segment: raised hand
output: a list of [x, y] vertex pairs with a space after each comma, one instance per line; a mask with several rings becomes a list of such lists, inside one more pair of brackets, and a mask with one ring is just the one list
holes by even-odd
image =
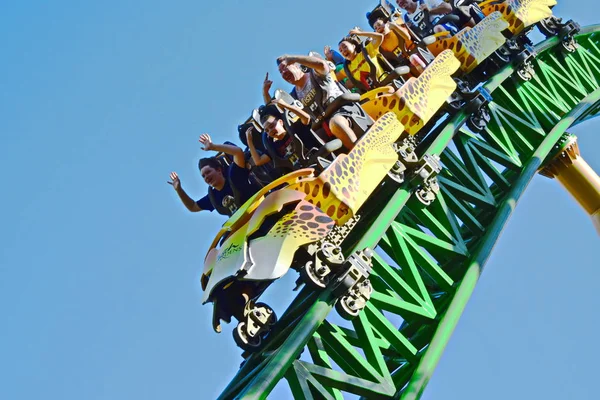
[[273, 83], [273, 81], [269, 80], [269, 75], [267, 71], [263, 84], [263, 91], [268, 92], [269, 92], [270, 89]]
[[167, 183], [173, 186], [173, 187], [176, 191], [180, 190], [181, 186], [180, 182], [180, 178], [178, 176], [176, 172], [172, 172], [171, 171], [170, 176], [171, 181], [167, 181]]
[[324, 53], [326, 57], [326, 59], [333, 62], [333, 55], [331, 49], [332, 48], [328, 45], [324, 47]]
[[253, 126], [250, 126], [245, 132], [248, 144], [252, 141], [253, 135]]
[[361, 33], [362, 32], [360, 28], [358, 27], [356, 27], [349, 31], [350, 36], [351, 35], [357, 35]]
[[206, 151], [210, 151], [214, 149], [214, 145], [211, 139], [210, 135], [205, 133], [206, 134], [201, 134], [199, 138], [199, 142], [202, 144], [202, 149]]

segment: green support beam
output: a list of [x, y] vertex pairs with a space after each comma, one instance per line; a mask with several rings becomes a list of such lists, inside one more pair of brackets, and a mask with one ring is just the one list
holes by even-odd
[[294, 399], [324, 398], [340, 400], [346, 392], [366, 398], [418, 399], [423, 392], [459, 319], [492, 250], [523, 192], [563, 133], [571, 126], [597, 115], [600, 102], [600, 25], [583, 29], [576, 39], [580, 46], [575, 53], [564, 53], [557, 38], [547, 40], [536, 47], [535, 77], [529, 82], [519, 81], [512, 66], [504, 68], [484, 85], [494, 98], [490, 105], [492, 120], [484, 132], [477, 134], [461, 128], [468, 116], [460, 112], [447, 122], [420, 153], [440, 156], [444, 168], [439, 177], [440, 191], [434, 203], [427, 207], [414, 199], [408, 184], [397, 187], [388, 185], [363, 208], [368, 211], [343, 245], [345, 254], [366, 247], [376, 248], [372, 277], [374, 292], [365, 310], [351, 323], [342, 323], [331, 313], [335, 300], [330, 291], [315, 293], [303, 290], [281, 318], [276, 330], [261, 352], [250, 355], [236, 376], [222, 394], [221, 399], [265, 399], [282, 378], [286, 378]]

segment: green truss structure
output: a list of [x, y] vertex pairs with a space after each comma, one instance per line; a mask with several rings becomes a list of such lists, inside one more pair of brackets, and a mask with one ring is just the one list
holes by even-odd
[[371, 210], [362, 217], [353, 235], [344, 242], [344, 251], [348, 253], [367, 247], [377, 248], [371, 278], [374, 289], [370, 302], [357, 318], [343, 326], [334, 322], [334, 298], [329, 290], [317, 293], [304, 289], [291, 304], [262, 350], [249, 356], [220, 398], [225, 399], [265, 399], [282, 378], [286, 378], [294, 399], [343, 399], [345, 393], [369, 399], [418, 399], [425, 388], [456, 325], [500, 234], [529, 183], [546, 160], [560, 149], [568, 128], [597, 114], [600, 107], [600, 25], [583, 28], [576, 38], [578, 49], [572, 54], [564, 50], [558, 37], [549, 39], [536, 46], [535, 75], [530, 81], [520, 81], [513, 66], [505, 67], [484, 85], [493, 97], [490, 107], [492, 120], [480, 135], [461, 128], [468, 116], [461, 112], [436, 127], [421, 146], [420, 154], [439, 155], [444, 168], [438, 178], [441, 191], [429, 207], [413, 198], [409, 183], [387, 187], [363, 209]]

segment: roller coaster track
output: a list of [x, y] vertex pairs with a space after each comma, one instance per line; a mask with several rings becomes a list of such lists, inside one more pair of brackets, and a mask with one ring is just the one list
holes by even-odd
[[600, 111], [600, 25], [584, 27], [576, 37], [578, 48], [573, 54], [564, 51], [558, 38], [550, 38], [536, 46], [535, 77], [529, 81], [520, 81], [513, 66], [504, 67], [483, 86], [494, 96], [490, 106], [492, 120], [480, 135], [461, 128], [469, 116], [461, 112], [436, 127], [421, 145], [420, 154], [440, 155], [444, 168], [438, 177], [441, 189], [434, 203], [427, 207], [412, 197], [409, 184], [387, 188], [364, 208], [371, 211], [364, 215], [352, 236], [343, 244], [346, 253], [367, 247], [377, 248], [371, 278], [374, 290], [371, 300], [361, 314], [345, 327], [328, 319], [336, 301], [330, 291], [316, 293], [304, 288], [285, 312], [270, 339], [259, 353], [249, 355], [237, 374], [221, 395], [221, 399], [265, 399], [280, 380], [286, 377], [294, 399], [342, 399], [345, 392], [368, 398], [418, 399], [425, 388], [493, 249], [517, 202], [537, 172], [568, 138], [566, 131], [572, 126], [595, 116]]

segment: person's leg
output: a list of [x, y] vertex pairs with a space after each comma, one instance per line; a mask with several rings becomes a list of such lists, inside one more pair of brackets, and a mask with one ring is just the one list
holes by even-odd
[[442, 39], [451, 37], [451, 32], [446, 26], [442, 25], [435, 25], [434, 28], [434, 33], [438, 34], [439, 33], [446, 32], [447, 34], [443, 36], [441, 36], [437, 39]]
[[345, 116], [339, 114], [335, 114], [329, 121], [329, 127], [333, 135], [337, 138], [341, 140], [343, 145], [349, 150], [352, 150], [357, 139], [356, 135], [351, 127], [350, 122]]
[[428, 66], [418, 54], [412, 54], [409, 58], [411, 65], [418, 71], [418, 75], [417, 76], [421, 74], [425, 69]]

